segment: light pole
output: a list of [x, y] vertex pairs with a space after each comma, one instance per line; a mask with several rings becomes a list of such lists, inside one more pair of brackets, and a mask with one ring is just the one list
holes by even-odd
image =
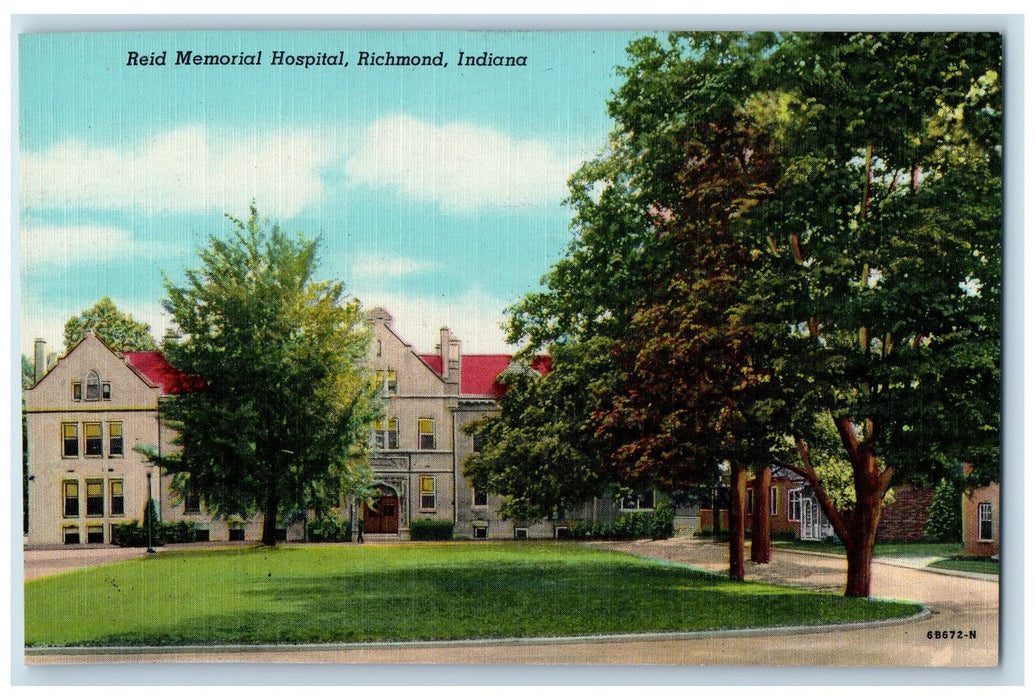
[[148, 540], [147, 553], [156, 553], [152, 543], [152, 536], [154, 516], [152, 505], [153, 504], [152, 493], [152, 473], [150, 469], [146, 472], [147, 478], [147, 486], [148, 494], [146, 507], [147, 519], [147, 530]]

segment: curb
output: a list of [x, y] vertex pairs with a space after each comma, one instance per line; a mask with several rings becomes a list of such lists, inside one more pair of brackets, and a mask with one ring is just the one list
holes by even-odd
[[689, 632], [660, 632], [636, 634], [608, 634], [565, 637], [491, 638], [457, 640], [353, 643], [241, 645], [181, 646], [61, 647], [29, 647], [24, 649], [24, 657], [35, 658], [51, 656], [91, 656], [100, 655], [123, 656], [191, 653], [200, 655], [222, 653], [348, 651], [388, 649], [459, 648], [478, 646], [521, 646], [649, 641], [672, 641], [717, 638], [812, 634], [896, 626], [929, 619], [934, 613], [923, 605], [920, 611], [907, 617], [873, 621], [817, 625], [708, 630]]

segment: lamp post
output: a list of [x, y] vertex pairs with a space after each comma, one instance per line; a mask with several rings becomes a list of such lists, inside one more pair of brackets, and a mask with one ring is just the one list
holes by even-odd
[[147, 519], [147, 530], [148, 540], [147, 553], [156, 553], [152, 543], [152, 536], [154, 515], [152, 507], [153, 500], [152, 497], [152, 473], [150, 469], [146, 472], [147, 478], [147, 486], [148, 494], [146, 507]]

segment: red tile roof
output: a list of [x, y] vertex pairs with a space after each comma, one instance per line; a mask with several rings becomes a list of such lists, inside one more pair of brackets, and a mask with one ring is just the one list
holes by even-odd
[[202, 378], [188, 375], [170, 364], [161, 352], [152, 351], [148, 352], [123, 352], [123, 357], [126, 362], [153, 383], [160, 387], [164, 395], [189, 393], [204, 388], [205, 383]]
[[[513, 356], [505, 354], [467, 354], [462, 356], [460, 395], [467, 396], [500, 397], [505, 390], [505, 386], [497, 381], [498, 376], [510, 365]], [[443, 364], [441, 356], [437, 354], [420, 354], [421, 359], [441, 377], [443, 372]], [[539, 356], [532, 362], [532, 369], [541, 374], [546, 374], [551, 370], [550, 356]]]
[[443, 372], [443, 364], [441, 355], [435, 354], [421, 354], [420, 357], [435, 373], [441, 376]]
[[502, 392], [503, 387], [496, 380], [500, 373], [504, 371], [510, 363], [512, 358], [508, 355], [463, 355], [461, 361], [461, 379], [460, 394], [470, 396], [487, 396], [498, 397]]

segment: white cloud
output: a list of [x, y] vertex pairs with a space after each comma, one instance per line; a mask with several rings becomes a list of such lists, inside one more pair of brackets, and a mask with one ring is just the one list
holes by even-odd
[[144, 142], [116, 149], [96, 147], [75, 139], [59, 143], [42, 152], [22, 152], [19, 157], [22, 207], [65, 207], [111, 209], [141, 209], [147, 212], [245, 212], [253, 199], [271, 216], [289, 217], [323, 196], [323, 184], [318, 172], [333, 159], [332, 150], [311, 132], [286, 130], [263, 133], [235, 134], [231, 137], [220, 137], [200, 126], [187, 126], [158, 134]]
[[351, 268], [352, 275], [357, 278], [375, 278], [382, 279], [386, 277], [400, 277], [419, 272], [437, 269], [442, 265], [433, 262], [402, 257], [376, 256], [378, 257], [363, 257], [353, 264]]
[[516, 140], [496, 130], [460, 122], [438, 126], [401, 113], [377, 120], [368, 127], [359, 148], [347, 159], [346, 172], [352, 184], [395, 187], [416, 200], [437, 202], [446, 211], [465, 211], [488, 207], [519, 207], [559, 203], [566, 195], [566, 181], [587, 154], [565, 156], [545, 141], [533, 139]]
[[132, 235], [129, 231], [115, 227], [92, 225], [70, 226], [53, 226], [28, 223], [20, 228], [20, 262], [23, 269], [34, 268], [44, 265], [62, 267], [88, 260], [95, 263], [130, 257], [141, 251], [154, 251], [154, 245], [143, 246], [134, 242]]
[[417, 298], [411, 295], [358, 291], [355, 295], [367, 309], [381, 305], [393, 316], [393, 327], [397, 334], [421, 353], [433, 352], [439, 340], [439, 329], [445, 325], [460, 339], [465, 353], [485, 354], [494, 353], [514, 353], [519, 349], [506, 343], [500, 325], [504, 318], [504, 310], [509, 304], [505, 301], [487, 294], [475, 287], [456, 298], [432, 297]]

